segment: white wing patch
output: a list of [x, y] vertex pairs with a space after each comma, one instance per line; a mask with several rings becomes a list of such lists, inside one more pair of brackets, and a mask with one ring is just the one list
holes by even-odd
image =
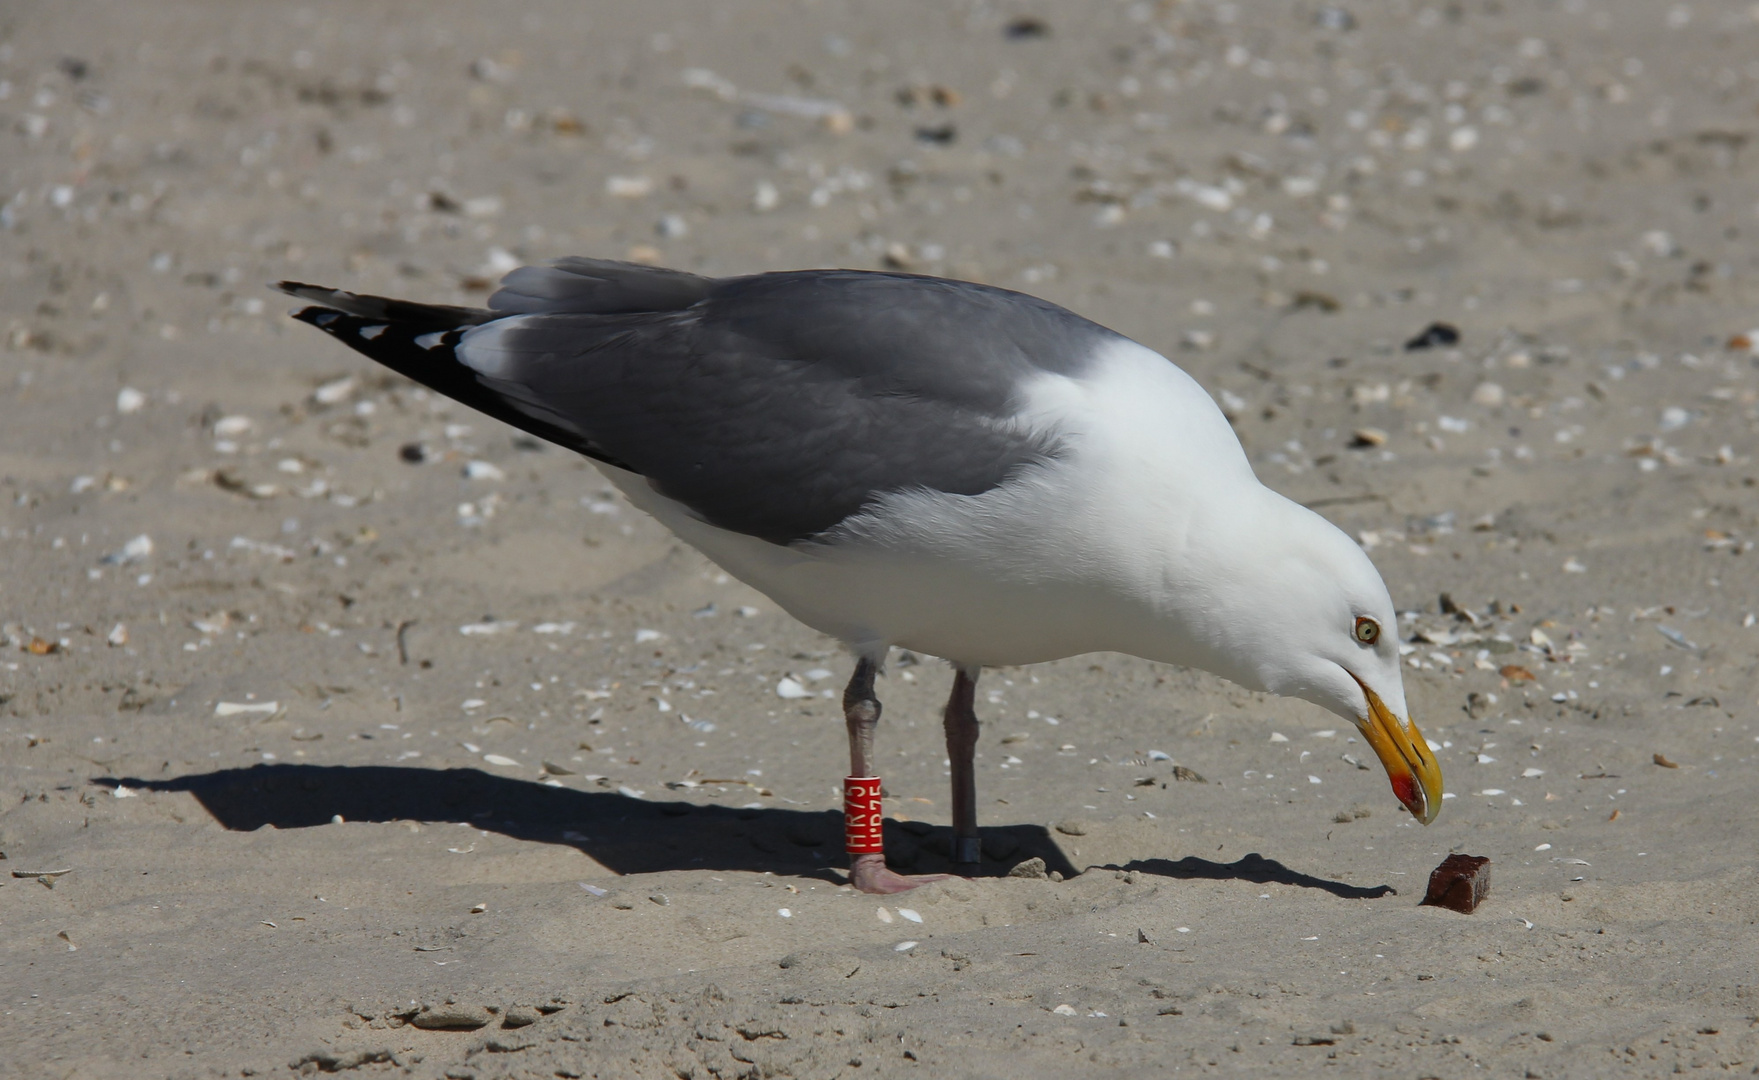
[[387, 325], [381, 324], [361, 328], [358, 332], [359, 336], [366, 340], [375, 340], [388, 329]]
[[442, 347], [446, 331], [427, 333], [413, 339], [415, 344], [426, 350], [432, 350]]
[[459, 361], [482, 375], [493, 378], [514, 379], [518, 354], [509, 348], [509, 335], [521, 328], [527, 320], [519, 315], [492, 321], [472, 327], [464, 333], [455, 351]]

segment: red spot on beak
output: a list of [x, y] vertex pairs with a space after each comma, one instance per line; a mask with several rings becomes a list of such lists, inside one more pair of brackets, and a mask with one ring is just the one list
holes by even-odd
[[1392, 787], [1397, 798], [1408, 808], [1414, 808], [1417, 804], [1417, 784], [1415, 775], [1407, 774], [1390, 778]]

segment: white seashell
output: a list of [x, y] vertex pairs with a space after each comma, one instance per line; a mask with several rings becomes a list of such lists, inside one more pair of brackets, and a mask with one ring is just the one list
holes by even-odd
[[499, 621], [492, 620], [464, 625], [459, 628], [461, 634], [472, 636], [495, 635], [516, 629], [519, 624], [514, 621]]
[[1670, 406], [1661, 411], [1657, 429], [1663, 432], [1669, 432], [1677, 430], [1689, 424], [1693, 418], [1693, 414], [1686, 409], [1676, 406]]
[[222, 610], [205, 618], [192, 620], [191, 627], [206, 635], [212, 636], [221, 633], [230, 625], [230, 615]]
[[1274, 743], [1285, 743], [1290, 740], [1284, 735], [1278, 732], [1272, 732], [1268, 740]]
[[916, 947], [919, 943], [913, 940], [907, 940], [898, 943], [893, 947], [895, 952], [905, 952]]
[[491, 195], [469, 198], [463, 202], [463, 211], [466, 216], [476, 218], [486, 218], [498, 216], [504, 208], [504, 202], [500, 197]]
[[609, 176], [605, 182], [605, 191], [607, 195], [620, 198], [641, 198], [650, 194], [654, 186], [652, 179], [645, 176]]
[[651, 629], [638, 629], [635, 634], [634, 639], [635, 643], [640, 644], [647, 643], [659, 640], [665, 637], [663, 633], [659, 631]]
[[254, 540], [236, 535], [229, 543], [229, 549], [242, 550], [270, 556], [291, 563], [296, 557], [296, 552], [283, 546]]
[[689, 68], [682, 73], [682, 80], [687, 87], [707, 91], [725, 101], [733, 101], [737, 95], [737, 88], [732, 82], [710, 70], [702, 68]]
[[792, 676], [785, 676], [777, 683], [775, 691], [778, 696], [785, 699], [799, 699], [813, 696], [813, 692], [809, 690]]
[[319, 404], [327, 406], [337, 405], [348, 399], [355, 391], [359, 380], [354, 376], [345, 376], [325, 383], [317, 387], [312, 394], [312, 399]]
[[516, 760], [497, 754], [484, 754], [483, 759], [486, 763], [497, 766], [506, 767], [516, 767], [520, 764]]
[[923, 920], [921, 915], [913, 909], [905, 908], [898, 908], [898, 915], [911, 922], [921, 924]]
[[116, 402], [117, 412], [123, 414], [132, 414], [140, 411], [148, 401], [144, 393], [131, 387], [125, 387], [118, 391]]
[[259, 715], [265, 717], [273, 717], [282, 709], [279, 701], [253, 702], [234, 702], [222, 701], [215, 704], [213, 715], [217, 717], [229, 717], [243, 715]]

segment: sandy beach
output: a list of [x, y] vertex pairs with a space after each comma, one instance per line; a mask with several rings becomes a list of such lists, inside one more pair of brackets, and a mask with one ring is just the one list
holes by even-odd
[[[1759, 146], [1759, 9], [1743, 2], [901, 2], [271, 4], [11, 2], [0, 28], [0, 1077], [412, 1076], [425, 1078], [1094, 1077], [1208, 1074], [1569, 1077], [1759, 1074]], [[417, 388], [288, 318], [278, 279], [469, 306], [514, 266], [573, 254], [651, 262], [716, 276], [805, 267], [889, 268], [986, 282], [1048, 298], [1166, 354], [1216, 396], [1265, 483], [1330, 517], [1368, 550], [1396, 601], [1411, 714], [1436, 746], [1450, 797], [1426, 829], [1399, 808], [1371, 751], [1330, 713], [1112, 653], [985, 673], [978, 695], [982, 875], [881, 898], [850, 890], [840, 841], [847, 655], [631, 508], [589, 463]], [[918, 873], [951, 867], [941, 707], [953, 674], [940, 659], [896, 654], [880, 686], [890, 857]], [[1419, 905], [1431, 868], [1455, 851], [1490, 858], [1490, 897], [1471, 915]]]

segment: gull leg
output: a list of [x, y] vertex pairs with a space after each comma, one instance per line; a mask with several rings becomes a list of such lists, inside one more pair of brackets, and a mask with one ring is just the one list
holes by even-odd
[[977, 824], [974, 764], [974, 754], [979, 734], [979, 722], [974, 710], [974, 693], [981, 668], [959, 666], [944, 715], [944, 726], [951, 772], [951, 791], [954, 834], [952, 856], [955, 865], [972, 866], [980, 862], [981, 847]]
[[902, 876], [888, 869], [880, 843], [880, 816], [879, 779], [874, 773], [873, 740], [882, 709], [872, 687], [879, 664], [873, 657], [860, 656], [844, 695], [844, 707], [850, 747], [850, 775], [846, 782], [846, 843], [850, 856], [850, 883], [862, 893], [887, 894], [907, 891], [925, 883], [946, 879], [946, 875]]

